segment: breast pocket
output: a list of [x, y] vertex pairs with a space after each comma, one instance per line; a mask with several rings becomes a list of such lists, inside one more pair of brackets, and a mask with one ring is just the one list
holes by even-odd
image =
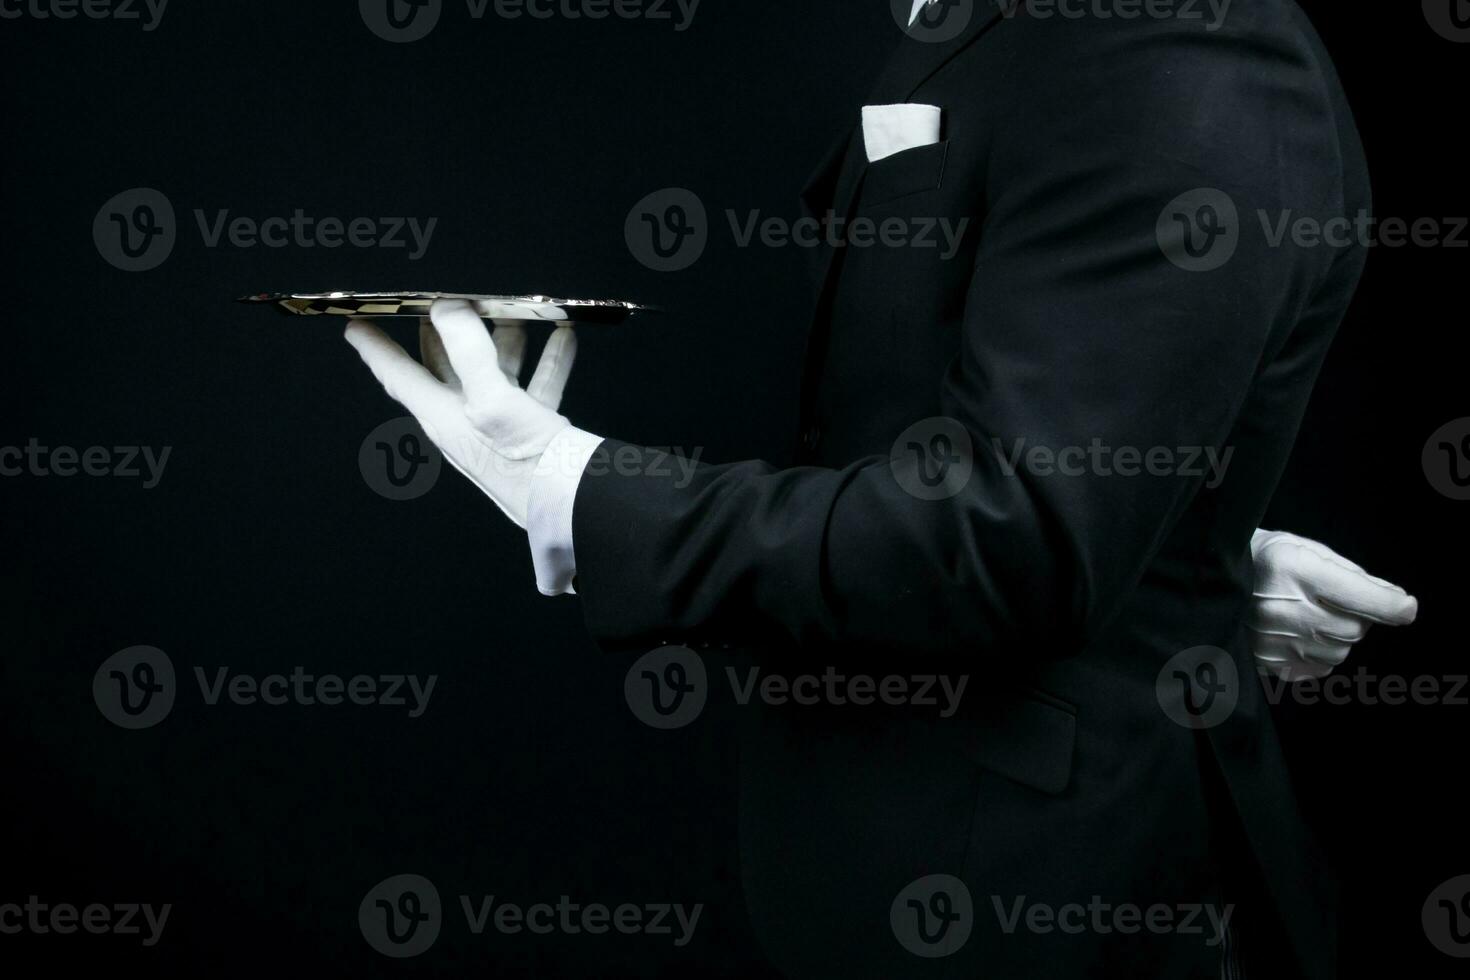
[[949, 146], [948, 140], [903, 151], [869, 165], [865, 173], [858, 203], [858, 210], [867, 210], [913, 194], [935, 190], [942, 186]]

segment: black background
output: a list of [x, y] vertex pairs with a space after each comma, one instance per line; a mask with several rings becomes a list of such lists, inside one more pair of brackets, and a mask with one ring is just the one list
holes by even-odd
[[[153, 33], [120, 21], [0, 20], [5, 106], [1, 242], [6, 328], [1, 445], [173, 447], [163, 479], [0, 477], [4, 577], [0, 699], [6, 793], [0, 834], [0, 901], [173, 903], [161, 943], [144, 950], [135, 936], [0, 936], [0, 967], [97, 959], [173, 971], [389, 974], [762, 975], [738, 893], [728, 706], [717, 705], [686, 730], [658, 733], [635, 720], [621, 696], [626, 662], [600, 655], [582, 630], [576, 601], [536, 595], [524, 537], [449, 469], [428, 495], [406, 503], [378, 497], [358, 473], [358, 445], [377, 424], [400, 415], [340, 338], [341, 320], [290, 320], [228, 300], [265, 289], [410, 288], [629, 296], [672, 311], [621, 329], [583, 330], [578, 369], [562, 411], [583, 428], [632, 441], [701, 450], [707, 459], [783, 458], [790, 445], [809, 293], [800, 250], [735, 246], [724, 211], [797, 217], [795, 193], [825, 149], [849, 125], [897, 31], [884, 0], [705, 1], [685, 33], [668, 22], [470, 19], [455, 0], [430, 38], [395, 46], [370, 34], [352, 2], [174, 3]], [[1270, 523], [1324, 541], [1422, 599], [1417, 626], [1372, 632], [1351, 663], [1379, 674], [1463, 675], [1466, 508], [1431, 489], [1419, 461], [1427, 437], [1466, 409], [1463, 249], [1378, 249], [1324, 375]], [[1419, 922], [1421, 904], [1439, 882], [1470, 871], [1463, 806], [1466, 706], [1285, 705], [1287, 747], [1345, 880], [1344, 976], [1456, 976], [1463, 965], [1430, 949]], [[1470, 51], [1431, 32], [1418, 5], [1310, 4], [1358, 112], [1382, 218], [1467, 215], [1459, 99]], [[677, 950], [667, 937], [469, 935], [457, 908], [460, 893], [514, 902], [705, 903], [693, 943]], [[312, 673], [440, 675], [429, 710], [417, 720], [394, 708], [204, 705], [191, 672], [284, 673], [299, 665]], [[414, 263], [404, 249], [204, 247], [193, 209], [251, 216], [438, 217], [427, 255]], [[416, 961], [388, 961], [363, 943], [356, 906], [372, 884], [403, 871], [428, 876], [451, 907], [438, 944]], [[660, 275], [639, 264], [623, 242], [624, 217], [639, 198], [670, 185], [694, 189], [712, 214], [711, 247], [690, 270]], [[166, 650], [181, 676], [180, 701], [157, 728], [126, 732], [104, 719], [91, 698], [92, 674], [110, 653], [138, 643]], [[92, 217], [113, 194], [140, 185], [164, 191], [179, 215], [179, 242], [161, 268], [128, 274], [105, 263], [92, 243]]]

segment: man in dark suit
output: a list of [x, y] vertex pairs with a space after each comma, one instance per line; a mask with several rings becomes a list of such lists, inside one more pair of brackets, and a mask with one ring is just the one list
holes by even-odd
[[555, 414], [575, 347], [569, 330], [555, 333], [526, 391], [519, 384], [521, 334], [507, 327], [490, 337], [468, 306], [440, 305], [422, 335], [424, 368], [366, 323], [349, 325], [348, 339], [452, 461], [521, 526], [527, 526], [542, 592], [579, 592], [590, 631], [608, 648], [642, 651], [661, 644], [746, 649], [764, 669], [809, 675], [966, 675], [967, 692], [948, 717], [914, 704], [755, 704], [742, 748], [741, 854], [750, 915], [773, 963], [792, 976], [1209, 977], [1240, 953], [1252, 978], [1334, 976], [1333, 893], [1294, 797], [1252, 654], [1267, 668], [1321, 675], [1341, 660], [1369, 623], [1412, 620], [1414, 600], [1310, 542], [1269, 538], [1251, 542], [1288, 457], [1313, 384], [1363, 268], [1365, 249], [1351, 238], [1294, 234], [1304, 221], [1329, 230], [1371, 208], [1364, 154], [1326, 50], [1290, 0], [1238, 0], [1215, 20], [1124, 4], [1135, 16], [946, 0], [919, 10], [870, 97], [871, 110], [826, 162], [803, 196], [811, 216], [833, 228], [963, 226], [957, 253], [885, 242], [824, 250], [806, 371], [797, 466], [702, 465], [678, 480], [655, 451], [589, 435]]

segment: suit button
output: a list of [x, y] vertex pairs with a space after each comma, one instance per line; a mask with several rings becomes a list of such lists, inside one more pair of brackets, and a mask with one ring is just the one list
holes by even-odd
[[802, 446], [809, 452], [815, 451], [821, 440], [821, 431], [819, 427], [815, 426], [811, 426], [806, 429], [802, 436]]

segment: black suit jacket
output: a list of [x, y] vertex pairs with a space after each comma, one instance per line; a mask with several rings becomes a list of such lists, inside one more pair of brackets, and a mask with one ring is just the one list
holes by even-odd
[[[1361, 273], [1364, 248], [1271, 235], [1283, 218], [1327, 221], [1370, 208], [1366, 168], [1351, 116], [1325, 50], [1303, 14], [1289, 0], [1236, 0], [1219, 27], [1182, 17], [1042, 17], [958, 3], [966, 28], [946, 43], [904, 39], [868, 102], [921, 102], [943, 107], [944, 141], [869, 164], [856, 128], [807, 189], [810, 212], [851, 218], [970, 221], [956, 256], [916, 246], [823, 249], [818, 255], [818, 297], [806, 376], [799, 465], [782, 469], [758, 462], [701, 466], [690, 485], [625, 462], [652, 451], [605, 443], [626, 465], [589, 467], [574, 506], [577, 583], [591, 632], [609, 648], [744, 646], [766, 672], [969, 675], [961, 710], [949, 719], [923, 708], [789, 707], [743, 711], [741, 850], [749, 911], [777, 966], [795, 976], [1199, 977], [1217, 974], [1220, 953], [1192, 934], [1004, 927], [1017, 906], [1218, 904], [1233, 872], [1260, 871], [1252, 913], [1282, 926], [1269, 976], [1333, 976], [1332, 890], [1297, 806], [1240, 621], [1253, 585], [1248, 543], [1278, 482], [1319, 368]], [[930, 959], [906, 951], [890, 927], [895, 900], [912, 881], [938, 873], [959, 878], [974, 904], [968, 939], [953, 955]], [[1016, 442], [1055, 451], [1098, 444], [1118, 450], [1233, 453], [1222, 483], [1193, 472], [1124, 476], [1107, 466], [1008, 468]], [[1235, 707], [1203, 730], [1176, 723], [1169, 713], [1210, 704], [1208, 685]], [[945, 463], [971, 470], [951, 496], [914, 492]], [[1172, 659], [1199, 646], [1222, 650], [1208, 667]], [[950, 442], [904, 430], [938, 417]]]

